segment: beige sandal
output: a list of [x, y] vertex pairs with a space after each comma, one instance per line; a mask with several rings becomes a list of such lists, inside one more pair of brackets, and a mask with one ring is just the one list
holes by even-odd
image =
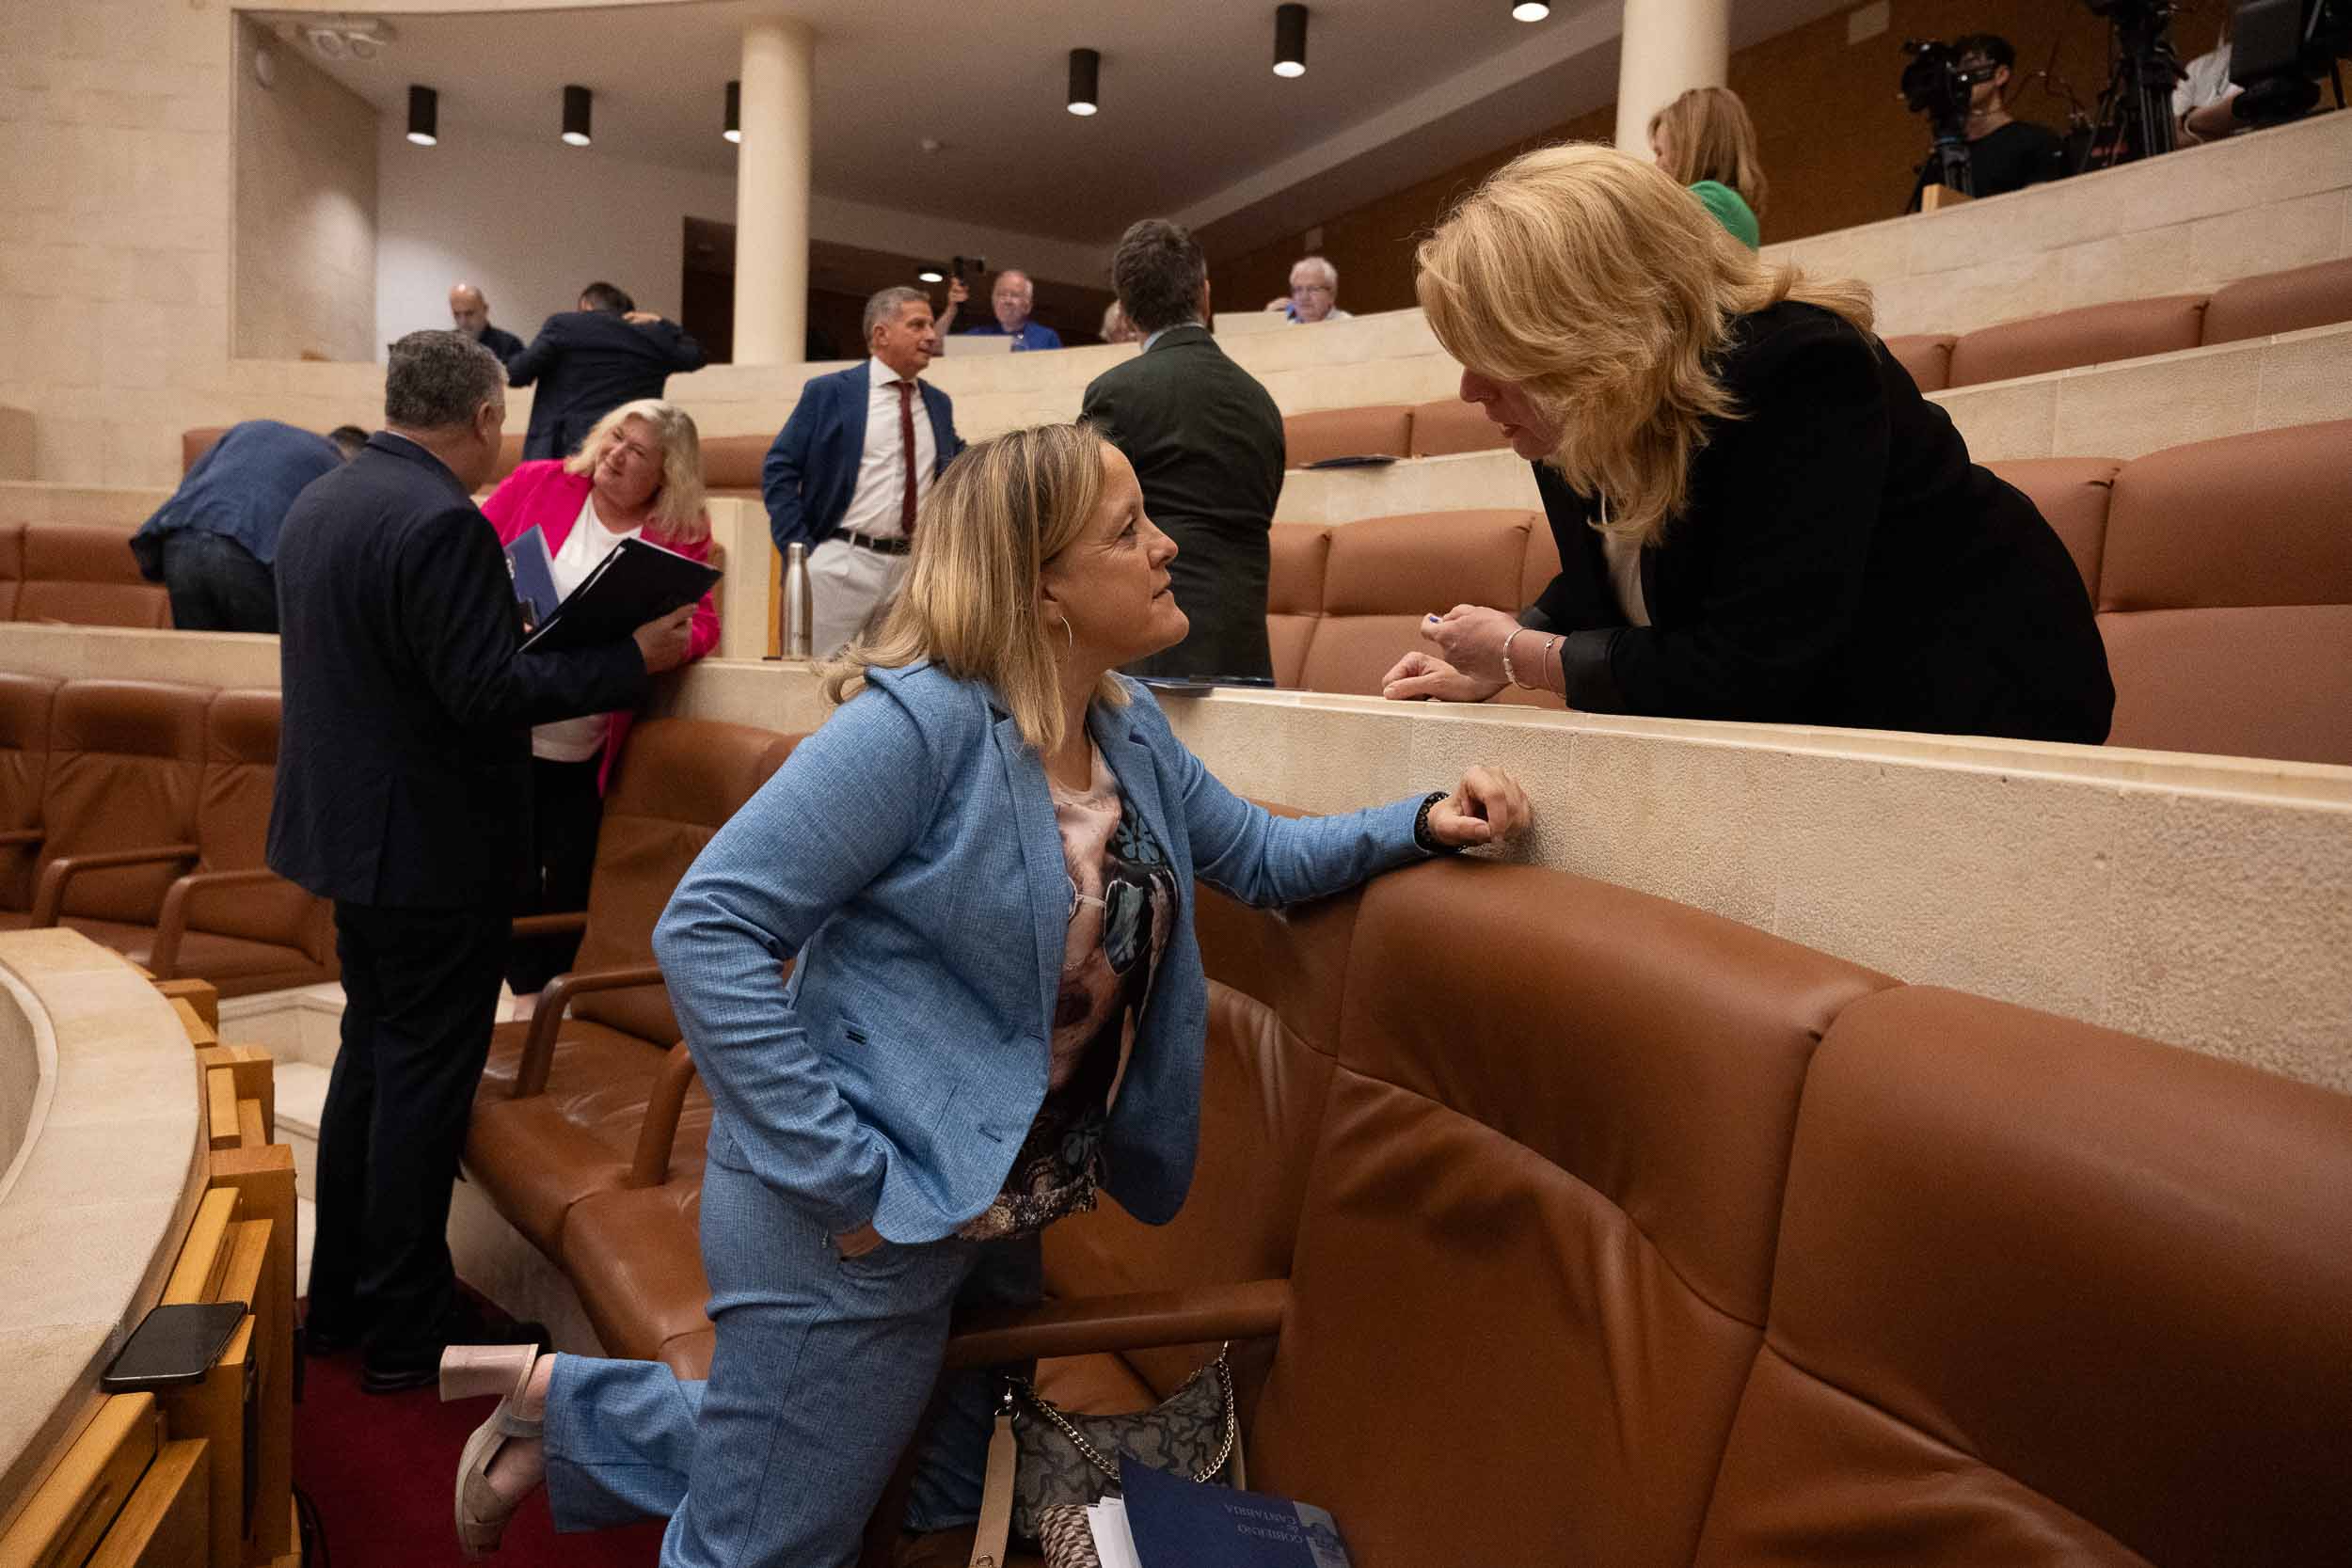
[[439, 1369], [439, 1399], [444, 1402], [500, 1395], [500, 1402], [489, 1418], [469, 1436], [462, 1451], [454, 1490], [454, 1525], [462, 1551], [469, 1560], [481, 1560], [499, 1547], [504, 1528], [522, 1500], [505, 1498], [487, 1480], [486, 1472], [508, 1438], [540, 1439], [544, 1423], [513, 1414], [525, 1396], [540, 1353], [534, 1344], [481, 1346], [451, 1346], [446, 1349]]

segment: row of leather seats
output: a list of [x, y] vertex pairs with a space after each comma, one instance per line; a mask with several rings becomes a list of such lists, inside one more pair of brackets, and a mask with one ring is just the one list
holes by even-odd
[[[1923, 391], [1930, 392], [2352, 321], [2352, 257], [2234, 281], [2215, 291], [2093, 306], [2011, 322], [1963, 334], [1903, 335], [1885, 340]], [[1289, 464], [1293, 468], [1349, 456], [1422, 457], [1501, 449], [1507, 444], [1481, 411], [1452, 399], [1418, 404], [1379, 404], [1290, 415], [1284, 420]]]
[[1967, 333], [1898, 336], [1887, 340], [1889, 349], [1908, 369], [1923, 391], [1933, 391], [2258, 338], [2352, 321], [2352, 257], [2237, 280], [2213, 291], [2096, 305], [2010, 322]]
[[125, 534], [119, 529], [69, 524], [0, 522], [0, 620], [137, 628], [165, 628], [172, 625], [167, 595], [162, 585], [145, 581], [125, 545]]
[[[1252, 1483], [1331, 1508], [1359, 1568], [1530, 1561], [1688, 1564], [2321, 1561], [2352, 1536], [2340, 1436], [2352, 1429], [2352, 1363], [2341, 1354], [2352, 1276], [2337, 1195], [2352, 1188], [2352, 1099], [2052, 1016], [1897, 980], [1672, 902], [1537, 868], [1454, 863], [1420, 867], [1286, 915], [1251, 911], [1201, 889], [1198, 923], [1212, 990], [1199, 1177], [1174, 1224], [1145, 1228], [1110, 1207], [1049, 1231], [1042, 1320], [966, 1324], [956, 1355], [1048, 1354], [1046, 1389], [1083, 1409], [1142, 1408], [1215, 1349], [1184, 1342], [1248, 1333], [1241, 1409]], [[570, 1278], [608, 1352], [705, 1372], [713, 1345], [696, 1236], [702, 1145], [710, 1118], [648, 960], [651, 921], [708, 830], [789, 751], [790, 737], [691, 721], [655, 720], [631, 740], [597, 863], [579, 1002], [544, 1010], [539, 1049], [505, 1029], [470, 1128], [468, 1176]]]
[[227, 997], [334, 979], [338, 973], [329, 907], [263, 868], [279, 729], [279, 697], [275, 690], [230, 690], [132, 681], [54, 681], [0, 673], [0, 930], [63, 924], [112, 947], [164, 979], [191, 974], [210, 981]]
[[[2111, 745], [2352, 765], [2352, 420], [2261, 432], [2167, 449], [2129, 462], [2100, 458], [2016, 461], [1989, 466], [2033, 499], [2068, 545], [2096, 609], [2118, 693]], [[1416, 640], [1420, 617], [1465, 602], [1511, 610], [1530, 601], [1559, 566], [1554, 542], [1540, 512], [1502, 510], [1413, 515], [1334, 526], [1278, 525], [1273, 529], [1268, 629], [1279, 686], [1375, 695], [1383, 673]]]

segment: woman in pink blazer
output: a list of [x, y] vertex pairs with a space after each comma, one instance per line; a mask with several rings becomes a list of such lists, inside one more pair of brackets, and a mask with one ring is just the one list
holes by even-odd
[[[536, 527], [543, 536], [559, 594], [570, 594], [624, 538], [636, 536], [700, 562], [707, 560], [711, 547], [697, 431], [689, 414], [673, 404], [648, 399], [624, 404], [601, 419], [570, 459], [526, 462], [511, 472], [483, 506], [503, 546]], [[533, 834], [532, 882], [518, 903], [518, 912], [555, 912], [586, 908], [603, 799], [634, 715], [625, 711], [538, 725], [532, 733]], [[508, 981], [517, 998], [533, 997], [548, 979], [569, 968], [580, 943], [577, 935], [531, 938], [514, 944]], [[713, 599], [707, 594], [692, 614], [688, 659], [705, 657], [719, 641], [719, 617]]]

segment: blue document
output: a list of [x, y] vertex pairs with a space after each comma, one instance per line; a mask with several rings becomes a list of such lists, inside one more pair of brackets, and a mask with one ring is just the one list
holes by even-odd
[[1138, 1464], [1122, 1454], [1120, 1472], [1125, 1516], [1140, 1568], [1352, 1568], [1333, 1519], [1325, 1510], [1279, 1497], [1200, 1483]]
[[523, 634], [528, 637], [552, 617], [561, 600], [553, 578], [549, 555], [542, 531], [534, 525], [504, 548], [507, 562], [523, 619]]

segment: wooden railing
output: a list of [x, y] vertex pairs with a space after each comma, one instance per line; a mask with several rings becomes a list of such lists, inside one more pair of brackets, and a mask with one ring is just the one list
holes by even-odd
[[207, 1152], [206, 1187], [160, 1297], [164, 1304], [239, 1301], [247, 1308], [226, 1348], [199, 1381], [167, 1390], [108, 1396], [0, 1538], [0, 1568], [299, 1568], [301, 1544], [292, 1498], [293, 1311], [295, 1284], [295, 1176], [291, 1148], [274, 1142], [273, 1058], [258, 1047], [219, 1044], [216, 995], [203, 981], [159, 982], [190, 1041]]

